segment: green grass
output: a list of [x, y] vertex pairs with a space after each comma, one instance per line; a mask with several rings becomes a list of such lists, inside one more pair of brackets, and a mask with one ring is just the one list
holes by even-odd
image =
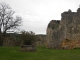
[[80, 49], [68, 50], [59, 50], [47, 49], [44, 47], [37, 47], [37, 51], [35, 52], [22, 52], [20, 51], [20, 47], [0, 47], [0, 60], [80, 60]]

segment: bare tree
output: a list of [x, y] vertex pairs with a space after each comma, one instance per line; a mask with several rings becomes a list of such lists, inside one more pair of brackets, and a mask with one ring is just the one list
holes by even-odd
[[15, 12], [13, 11], [12, 11], [11, 7], [8, 7], [10, 6], [5, 3], [0, 3], [0, 32], [1, 34], [1, 30], [4, 34], [8, 31], [6, 30], [14, 29], [20, 26], [21, 24], [21, 22], [22, 18], [18, 16], [14, 17], [16, 18], [13, 17]]
[[[21, 24], [22, 20], [23, 19], [19, 16], [14, 17], [14, 13], [15, 13], [11, 8], [10, 6], [9, 8], [9, 5], [5, 3], [0, 3], [0, 44], [2, 44], [5, 37], [6, 32], [9, 30], [17, 29]], [[1, 33], [2, 33], [2, 34], [1, 35]]]

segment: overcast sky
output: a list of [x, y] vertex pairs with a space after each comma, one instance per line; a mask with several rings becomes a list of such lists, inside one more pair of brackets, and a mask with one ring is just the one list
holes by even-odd
[[61, 18], [61, 13], [65, 11], [68, 11], [70, 9], [74, 12], [76, 12], [77, 8], [79, 8], [80, 2], [80, 0], [0, 0], [0, 2], [4, 2], [8, 4], [9, 4], [10, 7], [15, 11], [17, 15], [19, 15], [23, 18], [23, 22], [22, 25], [21, 30], [32, 31], [36, 33], [37, 34], [46, 34], [46, 30], [48, 23], [52, 20], [60, 20]]

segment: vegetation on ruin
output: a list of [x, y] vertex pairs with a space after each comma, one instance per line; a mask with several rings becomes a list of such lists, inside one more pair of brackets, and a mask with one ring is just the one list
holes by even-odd
[[56, 25], [52, 25], [52, 29], [56, 28], [60, 25], [58, 24], [54, 24]]

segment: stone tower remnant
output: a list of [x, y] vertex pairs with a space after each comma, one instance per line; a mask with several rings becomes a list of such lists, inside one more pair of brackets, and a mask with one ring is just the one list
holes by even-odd
[[[80, 48], [80, 7], [79, 9], [78, 7], [77, 12], [73, 12], [70, 10], [66, 11], [68, 12], [63, 12], [61, 15], [61, 20], [51, 20], [49, 24], [48, 25], [47, 30], [46, 43], [46, 47], [49, 48], [55, 48], [53, 49], [61, 48], [70, 49], [68, 48], [72, 49], [77, 47]], [[62, 42], [66, 40], [70, 40], [71, 41]], [[73, 44], [74, 47], [73, 48], [71, 47]], [[76, 43], [71, 43], [74, 41]], [[67, 45], [66, 42], [69, 42]]]

